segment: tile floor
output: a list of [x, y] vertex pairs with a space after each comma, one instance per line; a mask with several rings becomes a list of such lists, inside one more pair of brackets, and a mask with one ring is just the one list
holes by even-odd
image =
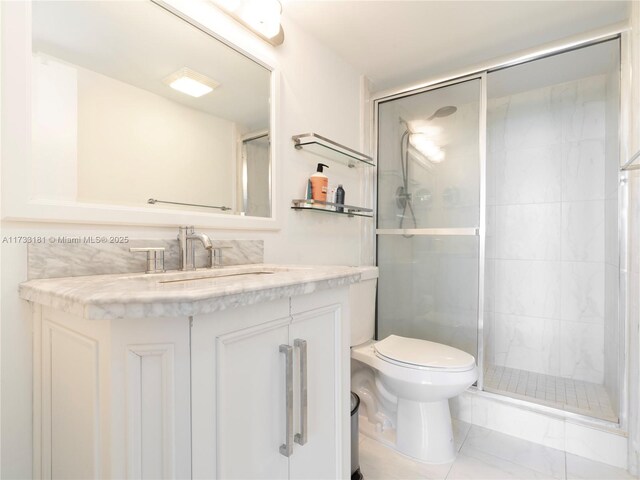
[[593, 383], [546, 375], [538, 373], [498, 366], [487, 366], [485, 370], [484, 385], [485, 390], [565, 410], [618, 423], [618, 417], [614, 412], [607, 393], [603, 386]]
[[551, 479], [566, 480], [580, 479], [591, 480], [608, 480], [635, 479], [629, 473], [623, 470], [493, 431], [454, 420], [454, 436], [458, 452], [456, 460], [452, 463], [441, 465], [428, 465], [420, 463], [402, 455], [372, 439], [361, 435], [360, 440], [360, 460], [361, 470], [365, 480], [415, 480], [419, 479], [440, 480], [455, 480], [462, 479], [485, 480]]

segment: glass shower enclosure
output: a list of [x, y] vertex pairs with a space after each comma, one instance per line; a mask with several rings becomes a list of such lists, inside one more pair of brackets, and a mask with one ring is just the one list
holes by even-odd
[[380, 271], [377, 312], [377, 338], [393, 334], [445, 343], [474, 355], [481, 370], [478, 389], [617, 423], [622, 385], [622, 324], [619, 309], [620, 266], [618, 248], [620, 49], [619, 38], [615, 38], [416, 90], [406, 91], [376, 100], [377, 144], [377, 261]]

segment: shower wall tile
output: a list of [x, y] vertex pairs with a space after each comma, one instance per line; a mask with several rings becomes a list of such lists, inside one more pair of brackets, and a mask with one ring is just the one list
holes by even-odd
[[618, 292], [619, 284], [622, 275], [618, 266], [616, 265], [605, 264], [605, 319], [612, 319], [611, 323], [607, 321], [605, 325], [608, 329], [619, 328], [618, 312], [619, 308], [619, 297]]
[[[435, 285], [435, 293], [437, 301], [437, 310], [446, 312], [457, 311], [477, 312], [478, 300], [477, 296], [478, 288], [478, 264], [477, 255], [470, 257], [463, 257], [448, 255], [442, 255], [437, 260], [437, 266], [434, 277], [439, 280]], [[435, 270], [431, 270], [432, 275]]]
[[[378, 312], [379, 324], [394, 325], [404, 318], [411, 318], [414, 299], [421, 302], [417, 307], [426, 312], [433, 310], [433, 301], [426, 295], [431, 289], [431, 281], [427, 279], [422, 279], [425, 292], [421, 297], [415, 297], [414, 290], [409, 287], [413, 272], [413, 264], [409, 261], [394, 261], [388, 258], [387, 263], [379, 263], [380, 274], [378, 281]], [[392, 251], [393, 247], [385, 247], [385, 251]], [[398, 279], [407, 279], [407, 281], [398, 281]], [[389, 237], [383, 239], [388, 242]], [[383, 322], [379, 320], [387, 319]]]
[[604, 262], [604, 201], [587, 201], [585, 202], [569, 202], [563, 203], [562, 216], [562, 254], [563, 260], [574, 261], [581, 261]]
[[[478, 338], [477, 317], [476, 312], [458, 313], [436, 312], [435, 314], [426, 316], [420, 315], [415, 317], [415, 329], [407, 335], [416, 338], [422, 338], [455, 347], [464, 351], [472, 355], [477, 358], [477, 342]], [[425, 324], [429, 323], [428, 333], [425, 338]], [[391, 332], [398, 334], [400, 332]]]
[[[491, 190], [488, 203], [496, 206], [487, 210], [487, 258], [496, 258], [495, 265], [488, 261], [485, 276], [485, 290], [487, 295], [486, 310], [494, 309], [492, 351], [488, 353], [499, 365], [597, 382], [602, 382], [605, 363], [603, 352], [605, 341], [604, 326], [607, 325], [608, 350], [614, 348], [615, 329], [610, 323], [617, 318], [617, 282], [614, 278], [618, 263], [617, 214], [617, 120], [611, 116], [617, 111], [609, 100], [617, 98], [604, 75], [489, 100], [487, 176]], [[614, 361], [607, 357], [607, 371], [614, 371]]]
[[550, 204], [518, 205], [496, 206], [496, 257], [502, 259], [541, 260], [560, 260], [561, 250], [561, 225], [562, 213], [560, 203]]
[[604, 346], [603, 342], [604, 334], [604, 328], [602, 324], [591, 324], [563, 321], [560, 325], [560, 375], [569, 378], [602, 384], [604, 377]]
[[508, 150], [556, 144], [562, 141], [562, 110], [557, 103], [553, 102], [550, 88], [543, 88], [510, 97], [506, 113], [504, 139], [504, 148]]
[[603, 325], [605, 312], [605, 263], [569, 262], [562, 262], [562, 277], [561, 316], [562, 320], [591, 323]]
[[605, 149], [607, 161], [605, 165], [605, 310], [604, 337], [604, 386], [609, 396], [614, 413], [618, 414], [620, 405], [621, 367], [624, 361], [624, 349], [619, 347], [623, 343], [621, 317], [618, 313], [619, 305], [619, 282], [620, 276], [618, 224], [619, 165], [620, 161], [619, 122], [618, 101], [620, 94], [620, 83], [617, 74], [610, 74], [607, 78], [606, 130]]
[[495, 152], [487, 150], [486, 161], [486, 202], [488, 206], [492, 206], [496, 204], [497, 200], [496, 195], [497, 186], [496, 183], [496, 158], [498, 154], [503, 151]]
[[483, 318], [483, 328], [482, 333], [484, 336], [484, 365], [495, 365], [495, 339], [494, 316], [493, 312], [485, 312]]
[[486, 225], [485, 248], [485, 257], [491, 259], [496, 258], [496, 239], [497, 241], [496, 232], [496, 206], [486, 206]]
[[604, 140], [597, 139], [564, 144], [562, 148], [562, 176], [563, 180], [562, 201], [602, 200], [605, 196], [603, 179], [605, 175], [605, 147]]
[[619, 141], [618, 137], [608, 137], [605, 140], [605, 154], [607, 159], [615, 159], [618, 161], [608, 160], [605, 163], [605, 198], [618, 197], [618, 189], [620, 181], [619, 160], [620, 159], [619, 150]]
[[619, 270], [617, 266], [605, 264], [605, 316], [604, 341], [604, 385], [609, 395], [615, 414], [619, 403], [619, 399], [620, 371], [619, 366], [622, 360], [622, 350], [618, 347], [621, 343], [621, 323], [618, 314], [618, 290]]
[[606, 92], [607, 96], [606, 109], [605, 141], [606, 157], [613, 160], [606, 163], [605, 168], [605, 194], [606, 198], [617, 195], [619, 180], [620, 149], [619, 128], [619, 117], [620, 81], [617, 73], [612, 73], [607, 76], [606, 83]]
[[605, 131], [606, 119], [605, 115], [606, 99], [606, 75], [599, 75], [580, 80], [576, 82], [566, 83], [556, 87], [552, 87], [554, 100], [560, 103], [562, 111], [562, 129], [564, 141], [578, 141], [586, 139], [600, 139], [605, 137]]
[[499, 314], [495, 314], [494, 327], [494, 356], [496, 365], [551, 375], [558, 375], [560, 371], [560, 364], [558, 343], [560, 334], [560, 322], [556, 319]]
[[510, 97], [501, 97], [503, 98], [491, 99], [488, 100], [487, 116], [487, 150], [490, 152], [504, 150], [505, 148], [505, 128], [507, 115], [510, 104]]
[[561, 274], [559, 262], [511, 260], [496, 260], [496, 294], [495, 307], [497, 313], [548, 318], [560, 318], [560, 292]]
[[496, 204], [528, 204], [533, 203], [556, 202], [561, 200], [562, 192], [561, 188], [562, 170], [562, 163], [561, 152], [557, 145], [540, 146], [499, 151], [491, 155], [495, 162]]
[[485, 262], [485, 277], [484, 290], [485, 294], [484, 303], [484, 310], [490, 312], [495, 312], [495, 296], [496, 283], [495, 279], [496, 273], [496, 260], [492, 259], [487, 259]]
[[616, 266], [616, 268], [619, 264], [619, 248], [618, 225], [618, 201], [617, 194], [605, 200], [605, 254], [605, 263]]

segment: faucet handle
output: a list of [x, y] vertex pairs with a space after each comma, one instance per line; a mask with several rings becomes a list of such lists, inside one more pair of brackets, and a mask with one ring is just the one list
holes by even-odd
[[222, 261], [223, 257], [222, 250], [231, 248], [233, 247], [226, 246], [222, 247], [221, 245], [217, 247], [212, 247], [209, 251], [209, 263], [208, 268], [218, 268], [223, 266]]
[[178, 227], [178, 238], [179, 240], [182, 235], [187, 235], [195, 232], [195, 227], [192, 225], [185, 225], [187, 226], [182, 226]]
[[160, 273], [165, 272], [164, 263], [164, 257], [165, 247], [132, 247], [128, 250], [133, 253], [140, 252], [147, 252], [147, 268], [145, 273]]

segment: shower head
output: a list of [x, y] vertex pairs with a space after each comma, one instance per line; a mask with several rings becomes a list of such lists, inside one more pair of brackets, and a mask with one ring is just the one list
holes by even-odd
[[441, 118], [449, 116], [453, 114], [457, 111], [457, 107], [453, 106], [444, 106], [435, 111], [427, 120], [427, 121], [431, 121], [435, 118]]

